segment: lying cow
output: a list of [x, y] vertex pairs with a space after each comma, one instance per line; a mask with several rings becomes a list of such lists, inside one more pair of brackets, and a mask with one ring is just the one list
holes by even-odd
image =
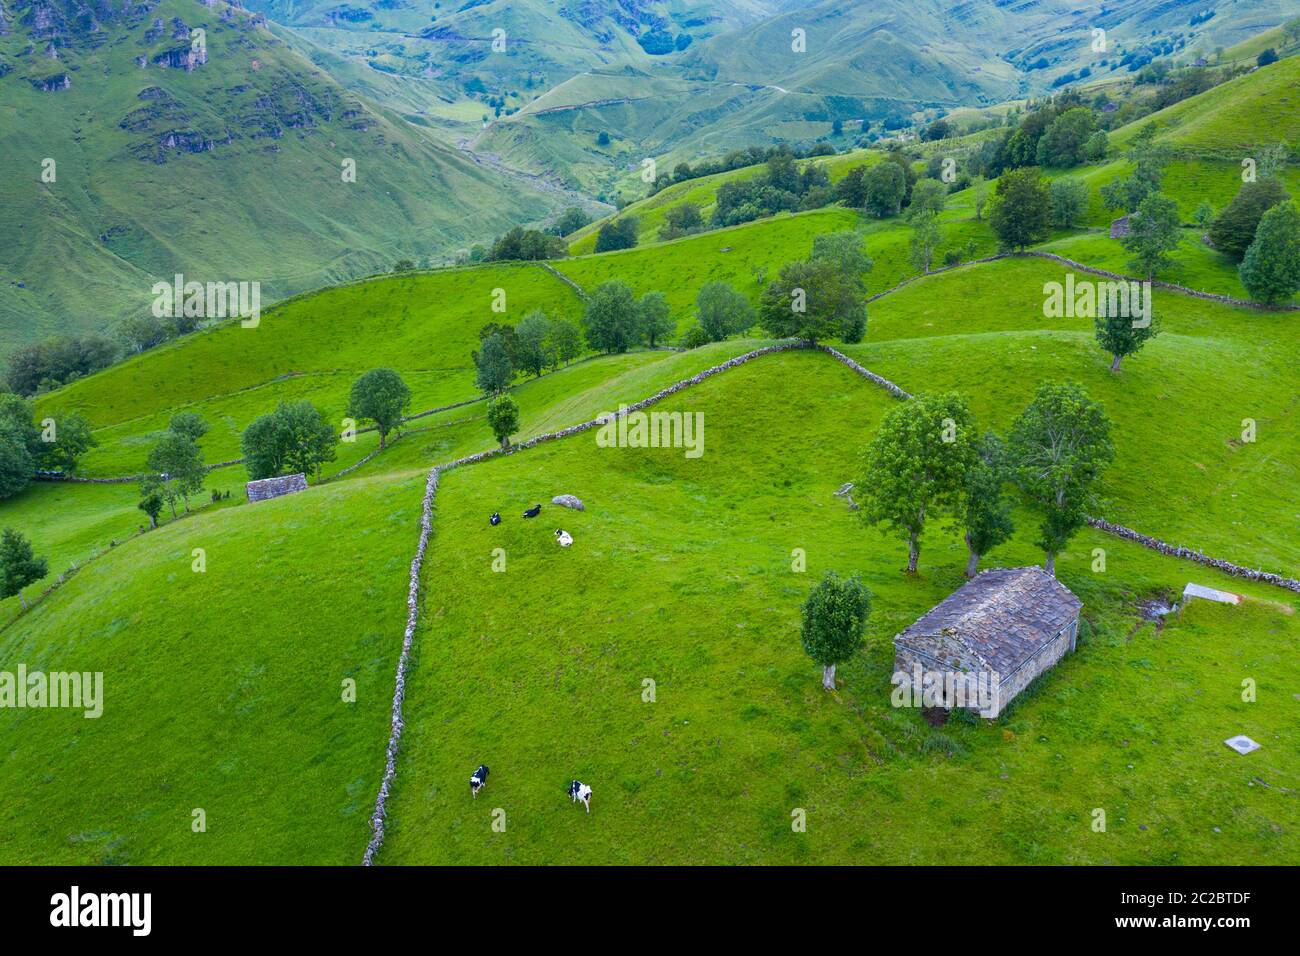
[[489, 768], [485, 765], [480, 765], [471, 776], [470, 783], [471, 793], [472, 797], [476, 797], [477, 793], [486, 785], [487, 778], [489, 774]]
[[572, 802], [582, 802], [588, 813], [590, 812], [590, 800], [593, 792], [591, 787], [577, 780], [573, 780], [568, 788], [568, 792]]
[[492, 526], [496, 526], [500, 524], [501, 520], [499, 513], [495, 512], [490, 516], [490, 523]]
[[566, 531], [560, 529], [556, 529], [555, 534], [556, 538], [561, 547], [568, 547], [572, 545], [573, 539], [571, 535]]
[[538, 503], [534, 507], [523, 512], [523, 518], [527, 519], [537, 517], [540, 513], [542, 504]]

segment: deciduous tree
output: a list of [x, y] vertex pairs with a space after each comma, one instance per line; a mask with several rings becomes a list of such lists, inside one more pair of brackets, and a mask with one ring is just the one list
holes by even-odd
[[495, 436], [502, 448], [508, 448], [510, 443], [509, 438], [518, 431], [519, 423], [519, 410], [517, 405], [509, 395], [501, 395], [490, 403], [487, 415], [487, 421]]
[[31, 543], [20, 533], [12, 529], [5, 529], [0, 537], [0, 599], [18, 595], [23, 607], [27, 608], [26, 600], [22, 595], [22, 589], [44, 577], [48, 569], [46, 560], [35, 555]]
[[835, 672], [837, 665], [850, 659], [861, 647], [865, 625], [871, 610], [870, 594], [856, 575], [843, 580], [832, 570], [815, 586], [802, 606], [801, 641], [806, 654], [823, 669], [822, 686], [828, 690], [835, 690]]
[[1032, 401], [1015, 422], [1007, 439], [1016, 482], [1044, 515], [1037, 544], [1046, 551], [1045, 569], [1055, 575], [1055, 558], [1086, 519], [1088, 509], [1094, 502], [1094, 484], [1115, 453], [1109, 436], [1111, 424], [1103, 408], [1076, 383], [1042, 383]]
[[1253, 299], [1269, 304], [1284, 302], [1300, 290], [1300, 215], [1295, 202], [1289, 201], [1272, 207], [1261, 218], [1254, 241], [1248, 249], [1239, 269], [1240, 278]]
[[956, 516], [961, 505], [967, 474], [975, 459], [977, 438], [965, 399], [954, 393], [915, 397], [888, 410], [877, 433], [865, 452], [862, 478], [855, 484], [866, 491], [859, 515], [868, 524], [882, 523], [906, 537], [909, 551], [908, 572], [916, 572], [919, 557], [920, 541], [927, 519], [943, 515]]
[[995, 201], [989, 217], [990, 225], [1004, 247], [1020, 250], [1045, 238], [1049, 230], [1051, 203], [1048, 186], [1042, 181], [1037, 167], [1023, 167], [1006, 172], [999, 178], [995, 191]]
[[400, 427], [404, 415], [410, 405], [411, 395], [409, 388], [397, 372], [388, 367], [369, 370], [353, 383], [346, 415], [351, 417], [374, 422], [380, 437], [380, 449], [385, 448], [387, 435]]
[[602, 283], [591, 291], [582, 317], [587, 342], [594, 349], [608, 353], [625, 353], [637, 340], [637, 307], [631, 288], [623, 281], [611, 280]]

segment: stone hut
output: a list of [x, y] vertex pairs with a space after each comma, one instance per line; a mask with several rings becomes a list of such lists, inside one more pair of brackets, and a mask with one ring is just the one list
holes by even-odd
[[[1081, 600], [1041, 567], [989, 569], [959, 588], [894, 639], [897, 673], [916, 679], [943, 681], [947, 691], [938, 706], [972, 708], [988, 719], [994, 717], [1034, 679], [1075, 649]], [[966, 693], [954, 697], [953, 690], [965, 687]]]
[[1126, 215], [1112, 221], [1110, 228], [1110, 238], [1117, 239], [1128, 236], [1131, 231], [1130, 222], [1130, 217]]
[[308, 487], [304, 473], [290, 475], [251, 481], [246, 484], [247, 499], [251, 503], [304, 491]]

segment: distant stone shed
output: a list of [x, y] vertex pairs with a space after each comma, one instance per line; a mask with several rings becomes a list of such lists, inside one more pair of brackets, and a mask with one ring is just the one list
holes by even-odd
[[246, 484], [247, 499], [250, 503], [278, 497], [306, 490], [308, 486], [304, 473], [290, 475], [251, 481]]
[[994, 689], [991, 706], [980, 708], [971, 703], [962, 704], [992, 719], [1034, 679], [1075, 649], [1081, 601], [1054, 577], [1039, 567], [989, 569], [959, 588], [894, 639], [897, 671], [905, 674], [929, 673], [966, 675], [971, 681], [978, 675], [988, 679]]

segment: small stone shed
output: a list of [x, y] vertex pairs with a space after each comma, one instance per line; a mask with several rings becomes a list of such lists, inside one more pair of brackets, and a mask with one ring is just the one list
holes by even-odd
[[306, 490], [308, 486], [304, 473], [264, 479], [247, 482], [246, 486], [247, 498], [250, 503], [278, 497]]
[[997, 680], [993, 707], [980, 713], [992, 719], [1035, 678], [1075, 649], [1081, 600], [1041, 567], [988, 569], [959, 588], [895, 638], [896, 670], [903, 673], [930, 672], [981, 675]]
[[1126, 215], [1112, 221], [1109, 234], [1110, 238], [1115, 239], [1119, 239], [1127, 236], [1131, 233], [1130, 217]]

